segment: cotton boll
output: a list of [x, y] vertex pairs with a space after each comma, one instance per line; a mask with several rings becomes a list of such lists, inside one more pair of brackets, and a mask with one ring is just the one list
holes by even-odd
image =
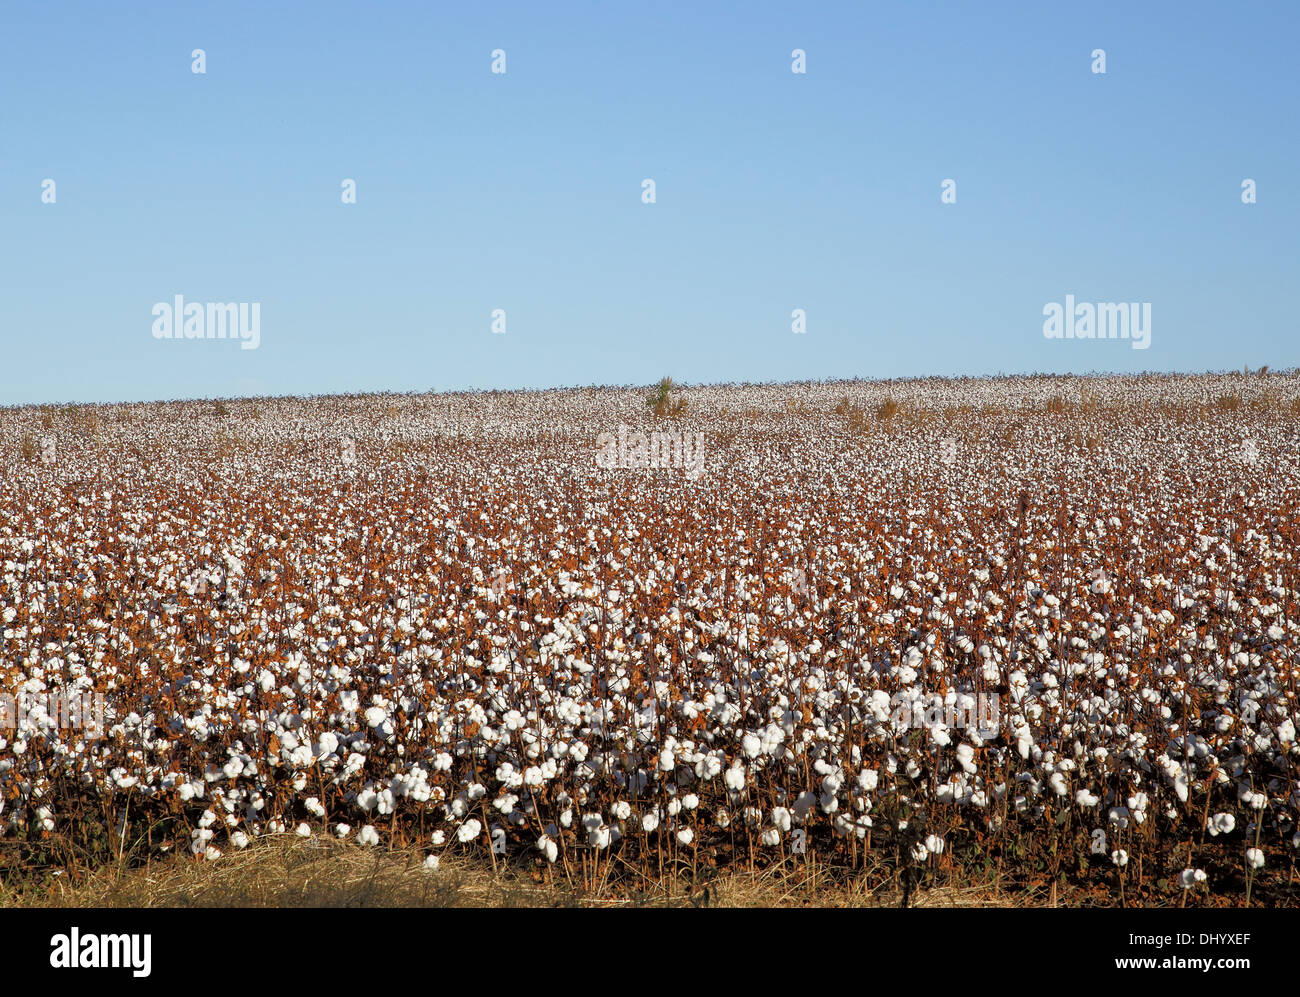
[[1193, 887], [1198, 883], [1206, 882], [1207, 876], [1204, 870], [1188, 868], [1183, 871], [1180, 876], [1180, 884], [1183, 889], [1189, 889]]
[[1260, 869], [1265, 863], [1265, 856], [1262, 850], [1253, 847], [1246, 850], [1246, 860], [1250, 867], [1254, 869]]
[[371, 846], [378, 845], [380, 840], [377, 830], [371, 825], [364, 825], [358, 834], [358, 840], [361, 844]]
[[1111, 862], [1118, 867], [1122, 868], [1127, 865], [1129, 856], [1127, 852], [1123, 849], [1119, 849], [1111, 852]]
[[431, 854], [424, 859], [423, 868], [427, 871], [435, 871], [439, 868], [440, 862], [440, 857], [436, 855]]
[[977, 767], [974, 763], [974, 749], [971, 745], [963, 743], [959, 745], [956, 750], [956, 755], [959, 763], [965, 772], [969, 774], [973, 774], [977, 771]]
[[1095, 807], [1100, 803], [1100, 798], [1085, 788], [1077, 791], [1075, 798], [1078, 805], [1083, 808], [1090, 808]]
[[941, 837], [932, 834], [927, 836], [924, 843], [927, 850], [932, 854], [938, 855], [944, 851], [945, 843]]
[[335, 825], [335, 833], [338, 838], [342, 839], [346, 838], [352, 829], [347, 823], [339, 823]]
[[694, 831], [690, 828], [682, 828], [677, 833], [676, 837], [679, 843], [685, 846], [690, 845], [694, 839]]
[[461, 843], [468, 843], [478, 838], [482, 832], [482, 825], [479, 820], [471, 818], [460, 825], [456, 833], [457, 840]]
[[305, 838], [310, 837], [312, 833], [311, 828], [307, 823], [303, 822], [296, 827], [295, 832], [297, 836]]
[[249, 840], [247, 834], [242, 831], [236, 831], [231, 834], [230, 839], [231, 843], [238, 849], [242, 849], [248, 846]]
[[537, 841], [537, 846], [546, 858], [548, 862], [553, 863], [557, 860], [558, 852], [558, 846], [554, 839], [547, 834], [542, 834]]
[[1235, 829], [1236, 822], [1234, 814], [1222, 812], [1214, 815], [1207, 827], [1211, 836], [1230, 833]]
[[764, 830], [760, 837], [762, 844], [771, 847], [779, 846], [781, 839], [781, 833], [779, 829], [773, 827]]

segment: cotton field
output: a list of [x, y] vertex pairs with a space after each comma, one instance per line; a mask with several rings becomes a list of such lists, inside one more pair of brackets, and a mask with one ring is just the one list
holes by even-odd
[[99, 852], [138, 858], [170, 851], [213, 862], [270, 834], [345, 839], [364, 847], [421, 846], [431, 871], [448, 852], [607, 884], [809, 861], [925, 883], [986, 872], [1027, 888], [1060, 881], [1110, 902], [1296, 904], [1300, 798], [1297, 685], [1300, 674], [1300, 375], [1255, 373], [1197, 376], [1049, 377], [672, 388], [679, 405], [648, 406], [644, 387], [0, 409], [0, 872]]

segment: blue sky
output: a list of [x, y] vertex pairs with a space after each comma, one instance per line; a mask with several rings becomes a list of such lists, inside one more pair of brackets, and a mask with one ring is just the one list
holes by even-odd
[[[1300, 366], [1295, 297], [1300, 271], [1300, 140], [1297, 136], [1297, 3], [518, 3], [468, 4], [68, 3], [51, 0], [0, 6], [0, 404], [371, 391], [646, 383], [666, 373], [685, 383], [1043, 371], [1211, 370]], [[261, 345], [154, 339], [152, 306], [180, 294], [189, 302], [260, 302]], [[1043, 307], [1066, 298], [1152, 303], [1152, 343], [1045, 340]], [[357, 204], [340, 203], [343, 178], [357, 181]], [[940, 204], [941, 182], [957, 181], [957, 204]], [[791, 73], [792, 49], [807, 51], [807, 74]], [[1256, 180], [1258, 203], [1241, 203], [1242, 179]], [[791, 333], [793, 309], [807, 311], [807, 334]], [[506, 50], [507, 73], [491, 73], [491, 51]], [[207, 73], [191, 73], [192, 49], [205, 49]], [[642, 179], [655, 179], [657, 203], [641, 203]], [[506, 334], [491, 333], [491, 312], [506, 310]], [[1091, 72], [1093, 49], [1106, 50], [1106, 74]], [[41, 203], [44, 179], [56, 181], [56, 203]]]

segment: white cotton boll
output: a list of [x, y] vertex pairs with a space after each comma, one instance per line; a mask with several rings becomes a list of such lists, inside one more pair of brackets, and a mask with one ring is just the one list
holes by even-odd
[[803, 791], [796, 799], [793, 806], [796, 817], [801, 821], [805, 819], [817, 801], [816, 797], [809, 791]]
[[932, 854], [938, 855], [944, 851], [945, 843], [941, 837], [932, 834], [926, 837], [925, 842], [926, 849]]
[[561, 826], [567, 828], [571, 826], [573, 821], [573, 811], [571, 808], [565, 810], [560, 814], [559, 819]]
[[588, 818], [584, 818], [584, 824], [587, 829], [588, 843], [596, 849], [605, 849], [611, 844], [611, 828], [600, 820], [599, 815], [595, 815], [596, 823], [592, 824], [588, 823]]
[[1284, 746], [1292, 744], [1296, 739], [1296, 729], [1293, 721], [1289, 717], [1277, 727], [1277, 735], [1278, 739]]
[[631, 805], [625, 801], [617, 801], [612, 808], [612, 813], [615, 819], [621, 821], [626, 821], [631, 814]]
[[309, 797], [304, 802], [304, 806], [313, 816], [322, 817], [325, 815], [325, 808], [317, 797]]
[[362, 828], [358, 834], [358, 840], [361, 844], [371, 846], [378, 845], [380, 840], [377, 830], [371, 825], [367, 824]]
[[683, 828], [677, 832], [676, 837], [679, 843], [685, 846], [690, 845], [694, 838], [694, 833], [692, 829], [688, 828]]
[[1262, 867], [1265, 863], [1265, 857], [1263, 851], [1253, 847], [1246, 850], [1246, 859], [1251, 868], [1258, 869]]
[[249, 845], [249, 839], [246, 833], [242, 831], [235, 831], [230, 836], [230, 840], [233, 846], [241, 850]]
[[709, 752], [695, 765], [695, 773], [698, 778], [704, 781], [711, 780], [721, 773], [723, 768], [723, 759], [717, 752]]
[[1236, 825], [1235, 816], [1230, 813], [1222, 812], [1215, 815], [1212, 819], [1207, 828], [1211, 836], [1230, 833], [1234, 830]]
[[1188, 868], [1183, 871], [1180, 876], [1180, 884], [1183, 889], [1189, 889], [1193, 887], [1198, 883], [1206, 882], [1207, 876], [1204, 870]]
[[682, 807], [687, 810], [692, 810], [698, 807], [699, 803], [698, 795], [692, 793], [687, 793], [682, 797], [681, 802]]
[[312, 833], [311, 828], [306, 822], [302, 822], [296, 827], [295, 832], [297, 836], [305, 838], [310, 837]]
[[792, 821], [790, 811], [784, 807], [776, 807], [772, 809], [771, 817], [772, 823], [779, 831], [787, 832], [791, 829]]
[[918, 843], [912, 849], [911, 854], [914, 861], [918, 862], [924, 862], [928, 860], [930, 852], [924, 843]]
[[[859, 774], [857, 780], [859, 786], [866, 792], [870, 792], [876, 789], [879, 781], [879, 775], [877, 769], [863, 769]], [[958, 751], [959, 757], [962, 752], [959, 747]]]
[[206, 809], [200, 817], [199, 824], [200, 828], [210, 828], [217, 818], [215, 813], [210, 809]]
[[461, 843], [468, 843], [478, 838], [482, 831], [482, 825], [480, 821], [476, 819], [469, 819], [459, 826], [456, 833], [457, 840]]
[[1124, 849], [1119, 849], [1111, 853], [1111, 862], [1118, 867], [1122, 868], [1128, 864], [1128, 854]]
[[761, 843], [766, 846], [772, 847], [779, 846], [781, 839], [781, 833], [779, 829], [772, 827], [764, 830], [760, 837]]
[[436, 855], [428, 855], [424, 861], [423, 868], [427, 871], [435, 871], [439, 868], [440, 862], [440, 857]]
[[213, 846], [209, 845], [204, 851], [204, 859], [207, 861], [214, 861], [220, 858], [222, 854], [220, 850]]
[[956, 748], [956, 755], [959, 763], [966, 773], [971, 774], [977, 771], [977, 766], [973, 763], [974, 755], [974, 749], [970, 744], [962, 743]]
[[660, 818], [656, 812], [648, 812], [643, 815], [641, 823], [644, 831], [648, 833], [654, 832], [658, 827]]
[[724, 781], [728, 789], [733, 791], [738, 792], [744, 788], [746, 781], [746, 776], [745, 769], [740, 764], [734, 764], [725, 772]]
[[558, 852], [558, 846], [554, 839], [547, 834], [542, 834], [537, 841], [537, 847], [543, 854], [549, 863], [553, 863], [557, 860]]
[[1180, 770], [1173, 778], [1175, 792], [1181, 802], [1186, 802], [1188, 798], [1189, 785], [1186, 773]]
[[762, 746], [762, 742], [758, 736], [752, 733], [747, 733], [743, 736], [741, 746], [746, 757], [752, 759], [756, 758], [763, 753]]
[[350, 825], [343, 823], [339, 823], [335, 825], [335, 834], [340, 839], [346, 838], [351, 831]]
[[1053, 772], [1048, 781], [1051, 787], [1058, 796], [1065, 796], [1068, 790], [1065, 776], [1060, 772]]
[[1097, 806], [1100, 801], [1100, 797], [1085, 788], [1077, 791], [1075, 798], [1078, 805], [1083, 808], [1091, 808]]

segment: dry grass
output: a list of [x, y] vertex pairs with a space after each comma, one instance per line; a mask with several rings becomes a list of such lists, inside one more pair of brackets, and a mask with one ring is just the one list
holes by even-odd
[[651, 395], [647, 397], [646, 404], [656, 418], [670, 417], [674, 418], [682, 416], [685, 412], [688, 402], [682, 398], [673, 398], [670, 393], [677, 387], [669, 376], [664, 376]]
[[[136, 869], [104, 867], [77, 884], [56, 876], [45, 886], [20, 889], [0, 881], [0, 907], [152, 908], [167, 907], [255, 908], [456, 907], [819, 907], [901, 907], [903, 898], [897, 882], [880, 865], [848, 875], [844, 869], [812, 862], [780, 862], [762, 871], [729, 873], [694, 888], [667, 880], [632, 894], [590, 894], [521, 862], [495, 870], [477, 860], [447, 856], [436, 870], [425, 870], [421, 850], [370, 848], [323, 839], [282, 838], [266, 840], [210, 863], [178, 854]], [[907, 904], [916, 908], [1070, 906], [1066, 896], [1057, 897], [1050, 888], [1008, 891], [991, 882], [912, 890]], [[1074, 902], [1097, 902], [1097, 898], [1077, 895]]]

